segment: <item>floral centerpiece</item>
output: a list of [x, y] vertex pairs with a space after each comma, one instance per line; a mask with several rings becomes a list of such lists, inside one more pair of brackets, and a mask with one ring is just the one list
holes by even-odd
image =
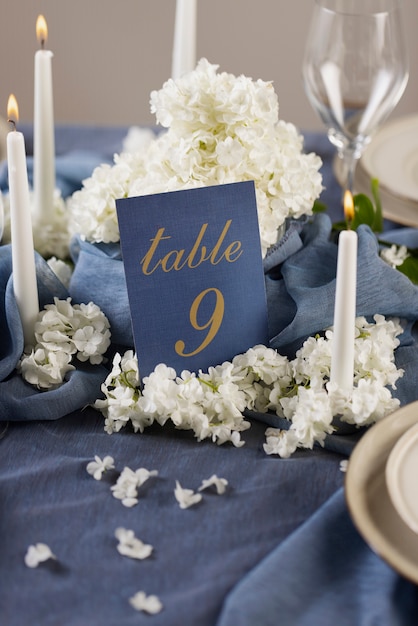
[[[161, 90], [151, 93], [151, 108], [165, 132], [140, 134], [139, 148], [116, 155], [113, 164], [99, 166], [69, 200], [70, 231], [78, 234], [78, 251], [82, 248], [80, 242], [99, 250], [95, 261], [89, 249], [86, 254], [87, 282], [78, 276], [78, 284], [94, 291], [94, 304], [71, 306], [71, 298], [48, 305], [40, 315], [36, 328], [36, 346], [20, 360], [19, 369], [24, 379], [41, 389], [56, 389], [65, 383], [66, 374], [73, 369], [75, 361], [99, 364], [105, 361], [111, 338], [117, 344], [111, 307], [124, 311], [119, 292], [115, 299], [114, 287], [121, 282], [122, 262], [112, 246], [118, 247], [119, 233], [115, 201], [119, 198], [249, 180], [255, 183], [262, 253], [264, 257], [275, 247], [287, 222], [312, 214], [315, 201], [322, 190], [321, 161], [317, 154], [303, 154], [303, 139], [294, 126], [278, 119], [278, 100], [271, 83], [217, 72], [218, 68], [202, 59], [194, 71], [176, 81], [168, 80]], [[352, 393], [344, 394], [330, 384], [329, 377], [333, 336], [332, 329], [305, 341], [292, 360], [268, 346], [256, 346], [226, 363], [216, 364], [206, 372], [177, 372], [162, 363], [144, 380], [140, 381], [136, 356], [132, 349], [115, 353], [111, 369], [101, 386], [103, 397], [96, 399], [93, 406], [104, 414], [106, 432], [118, 432], [128, 424], [140, 432], [153, 423], [163, 425], [169, 420], [178, 428], [192, 430], [198, 440], [211, 439], [219, 444], [229, 441], [236, 446], [244, 445], [240, 434], [250, 426], [248, 418], [251, 414], [268, 415], [267, 422], [275, 427], [266, 430], [265, 453], [289, 457], [298, 447], [311, 448], [336, 430], [335, 416], [354, 427], [369, 425], [395, 409], [400, 403], [389, 392], [403, 372], [395, 366], [394, 353], [403, 329], [399, 321], [376, 315], [371, 323], [364, 317], [358, 318], [355, 348], [355, 374]], [[109, 312], [96, 299], [107, 289]], [[69, 283], [69, 294], [73, 296], [77, 280]], [[75, 260], [75, 275], [80, 268], [79, 258]]]
[[202, 58], [194, 71], [175, 81], [169, 79], [161, 89], [151, 93], [151, 110], [156, 116], [157, 123], [168, 130], [149, 142], [147, 147], [136, 153], [124, 153], [117, 155], [113, 166], [105, 165], [96, 168], [81, 190], [73, 194], [69, 204], [74, 225], [72, 229], [90, 242], [119, 242], [119, 234], [115, 203], [116, 198], [157, 193], [188, 188], [251, 180], [255, 182], [261, 242], [263, 254], [277, 241], [286, 218], [298, 218], [312, 213], [313, 206], [322, 189], [321, 160], [316, 154], [303, 154], [303, 139], [294, 126], [279, 119], [278, 99], [271, 83], [217, 71], [218, 67]]

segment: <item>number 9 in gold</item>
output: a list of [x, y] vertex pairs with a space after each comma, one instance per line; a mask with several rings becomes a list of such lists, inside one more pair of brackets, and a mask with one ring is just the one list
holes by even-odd
[[[216, 288], [208, 288], [200, 293], [195, 299], [192, 304], [189, 317], [191, 325], [196, 330], [201, 331], [209, 329], [203, 341], [193, 352], [185, 353], [185, 342], [179, 339], [175, 344], [175, 350], [178, 355], [186, 357], [193, 356], [204, 350], [211, 342], [215, 337], [218, 332], [223, 320], [224, 312], [224, 298], [220, 290]], [[199, 324], [197, 319], [199, 308], [203, 300], [211, 291], [216, 295], [215, 305], [213, 311], [207, 322], [203, 324]]]

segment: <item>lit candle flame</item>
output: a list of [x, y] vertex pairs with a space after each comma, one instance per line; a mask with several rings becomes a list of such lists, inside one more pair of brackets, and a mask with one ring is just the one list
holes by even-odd
[[36, 26], [36, 35], [39, 42], [42, 48], [43, 48], [47, 39], [48, 34], [48, 30], [46, 21], [43, 15], [39, 15], [37, 19]]
[[8, 101], [7, 110], [8, 121], [15, 125], [19, 118], [19, 114], [17, 101], [14, 95], [15, 94], [10, 94]]
[[344, 194], [344, 212], [345, 218], [349, 224], [353, 219], [354, 217], [354, 205], [353, 196], [350, 190], [346, 190]]

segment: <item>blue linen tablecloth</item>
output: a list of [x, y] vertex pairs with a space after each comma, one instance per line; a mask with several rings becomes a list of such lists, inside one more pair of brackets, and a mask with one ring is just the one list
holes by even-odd
[[[395, 572], [368, 548], [352, 524], [344, 500], [340, 450], [348, 453], [355, 443], [349, 439], [312, 451], [298, 451], [289, 459], [267, 457], [263, 450], [265, 424], [255, 421], [243, 435], [245, 447], [216, 446], [208, 442], [197, 443], [190, 433], [156, 426], [137, 436], [128, 430], [109, 436], [103, 430], [103, 417], [90, 408], [74, 411], [58, 399], [50, 415], [42, 412], [30, 398], [17, 409], [4, 403], [0, 431], [0, 612], [2, 625], [124, 626], [149, 623], [167, 626], [237, 626], [304, 625], [407, 626], [418, 623], [418, 588]], [[65, 193], [71, 193], [96, 164], [111, 160], [112, 153], [119, 150], [126, 129], [87, 129], [57, 128], [58, 178]], [[392, 287], [379, 312], [405, 315], [412, 323], [418, 316], [418, 297], [415, 289], [378, 259], [372, 234], [363, 227], [358, 248], [378, 276], [377, 290], [384, 283]], [[329, 217], [321, 216], [300, 240], [284, 267], [284, 286], [303, 288], [303, 282], [293, 276], [303, 274], [303, 251], [309, 243], [319, 258], [328, 250]], [[332, 173], [333, 150], [324, 134], [306, 134], [305, 148], [322, 156], [325, 190], [322, 197], [332, 221], [342, 218], [340, 191]], [[138, 504], [129, 510], [110, 494], [117, 475], [124, 467], [158, 469], [159, 475], [143, 487]], [[398, 350], [397, 365], [406, 369], [396, 391], [403, 404], [417, 399], [416, 378], [418, 359], [414, 334], [407, 334]], [[174, 499], [175, 480], [192, 490], [214, 473], [229, 480], [225, 495], [206, 492], [200, 505], [182, 511]], [[153, 556], [141, 562], [118, 555], [114, 531], [120, 526], [134, 530], [136, 535], [154, 547]], [[149, 616], [133, 611], [128, 599], [140, 590], [159, 596], [165, 608], [157, 615]], [[23, 564], [28, 545], [46, 542], [58, 558], [32, 570]], [[117, 466], [98, 483], [86, 471], [86, 465], [94, 456], [112, 455]], [[276, 347], [290, 347], [302, 331], [288, 329], [299, 324], [288, 303], [289, 324], [276, 335]], [[322, 294], [332, 298], [332, 274], [335, 270], [335, 249], [320, 274]], [[365, 272], [361, 306], [365, 315], [374, 307]], [[1, 316], [13, 303], [8, 280], [3, 280]], [[0, 345], [1, 355], [7, 355], [13, 335]], [[39, 258], [38, 271], [43, 277], [47, 271]], [[409, 229], [405, 236], [414, 237], [416, 232]], [[7, 259], [5, 246], [0, 251]]]

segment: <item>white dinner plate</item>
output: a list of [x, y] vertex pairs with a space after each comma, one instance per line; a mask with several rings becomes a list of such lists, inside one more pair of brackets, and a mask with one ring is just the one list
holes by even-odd
[[386, 466], [386, 480], [390, 497], [399, 514], [406, 524], [416, 533], [418, 532], [418, 423], [406, 431], [396, 444], [390, 454]]
[[345, 483], [345, 492], [348, 509], [359, 532], [373, 550], [403, 576], [418, 584], [418, 536], [403, 520], [395, 508], [388, 491], [385, 474], [386, 464], [394, 447], [403, 435], [418, 422], [418, 401], [405, 406], [377, 423], [366, 432], [356, 446], [349, 460]]
[[[354, 191], [370, 195], [370, 182], [373, 177], [379, 179], [380, 194], [384, 217], [409, 226], [418, 226], [418, 115], [411, 115], [396, 119], [384, 125], [376, 134], [362, 156], [357, 166], [354, 182]], [[337, 156], [334, 160], [334, 172], [341, 185], [343, 176], [341, 160]]]

